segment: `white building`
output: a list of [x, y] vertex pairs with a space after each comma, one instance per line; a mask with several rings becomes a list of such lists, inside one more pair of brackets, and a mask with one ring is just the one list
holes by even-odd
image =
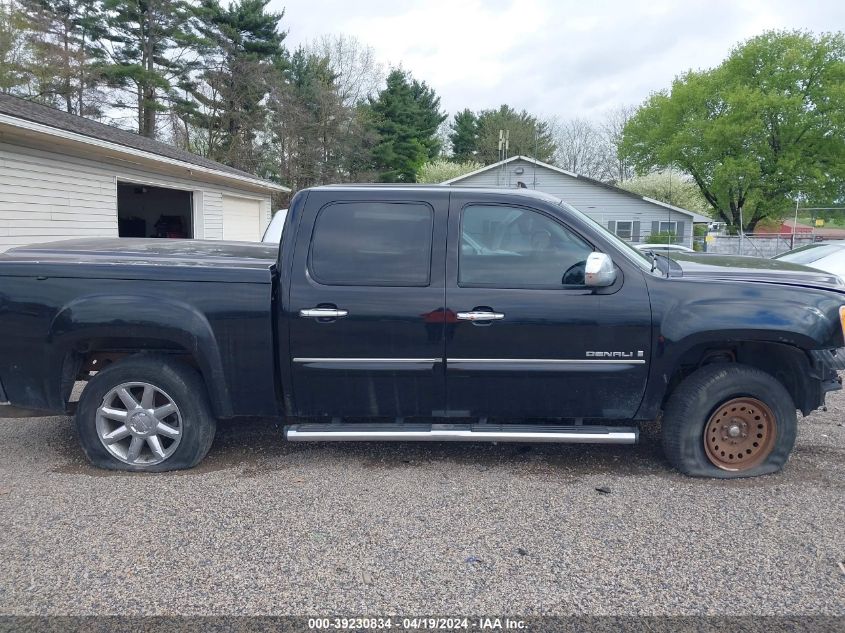
[[710, 221], [706, 216], [633, 193], [615, 186], [570, 172], [528, 157], [515, 156], [441, 183], [446, 185], [468, 187], [491, 187], [535, 189], [558, 197], [594, 219], [619, 236], [635, 243], [648, 243], [652, 235], [671, 233], [675, 235], [674, 243], [692, 247], [693, 223]]
[[188, 237], [219, 240], [259, 240], [271, 216], [271, 192], [289, 190], [279, 185], [151, 139], [12, 96], [0, 95], [0, 251], [17, 245], [79, 237]]

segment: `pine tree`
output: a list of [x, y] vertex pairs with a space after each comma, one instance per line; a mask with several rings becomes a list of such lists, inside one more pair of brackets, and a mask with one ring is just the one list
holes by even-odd
[[25, 86], [27, 82], [25, 61], [29, 53], [29, 47], [26, 40], [25, 31], [27, 21], [25, 15], [16, 2], [12, 1], [7, 3], [0, 2], [0, 93], [19, 93]]
[[191, 73], [200, 66], [193, 53], [201, 42], [196, 31], [195, 9], [188, 0], [103, 0], [108, 30], [109, 54], [102, 70], [113, 86], [132, 92], [134, 103], [130, 105], [121, 99], [112, 105], [121, 108], [130, 108], [135, 111], [139, 134], [151, 137], [156, 136], [158, 115], [166, 111], [171, 104], [180, 100], [178, 89], [191, 85]]
[[452, 147], [452, 157], [454, 161], [460, 163], [473, 160], [478, 150], [478, 117], [470, 109], [465, 109], [454, 116], [449, 137]]
[[507, 105], [502, 105], [499, 109], [482, 111], [478, 115], [478, 151], [476, 159], [485, 164], [490, 164], [499, 160], [498, 146], [500, 130], [507, 130], [509, 134], [509, 145], [508, 156], [525, 155], [547, 162], [551, 160], [556, 150], [554, 139], [547, 123], [523, 110], [519, 112]]
[[29, 30], [28, 37], [31, 48], [31, 57], [27, 72], [29, 76], [31, 98], [63, 109], [72, 114], [95, 116], [99, 114], [99, 100], [95, 98], [100, 77], [97, 67], [103, 58], [104, 51], [100, 43], [105, 34], [104, 17], [97, 2], [90, 0], [22, 0], [21, 4], [26, 12]]
[[202, 83], [193, 93], [200, 106], [188, 117], [206, 132], [208, 140], [205, 153], [213, 159], [247, 170], [256, 170], [260, 159], [257, 152], [256, 140], [267, 119], [268, 111], [265, 100], [286, 65], [283, 43], [285, 33], [278, 28], [284, 13], [273, 13], [266, 10], [269, 0], [242, 0], [225, 5], [216, 0], [203, 0], [200, 10], [201, 32], [205, 40]]
[[380, 92], [377, 98], [369, 100], [379, 140], [373, 151], [373, 162], [383, 182], [415, 182], [417, 172], [426, 161], [437, 156], [440, 149], [440, 142], [436, 135], [438, 127], [447, 117], [439, 111], [440, 101], [432, 89], [423, 82], [416, 81], [408, 74], [400, 70], [394, 70], [388, 75], [386, 88]]

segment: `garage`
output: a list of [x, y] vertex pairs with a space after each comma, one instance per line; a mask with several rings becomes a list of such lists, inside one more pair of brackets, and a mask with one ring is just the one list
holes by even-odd
[[223, 195], [223, 239], [235, 241], [260, 241], [263, 227], [261, 219], [261, 205], [260, 200]]
[[279, 184], [167, 144], [117, 128], [10, 95], [0, 94], [0, 252], [16, 246], [68, 239], [106, 238], [181, 238], [211, 240], [259, 240], [270, 217], [273, 196], [283, 196], [290, 190]]

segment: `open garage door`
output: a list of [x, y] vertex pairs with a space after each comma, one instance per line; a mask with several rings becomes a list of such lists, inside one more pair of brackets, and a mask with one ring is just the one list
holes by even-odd
[[263, 226], [261, 220], [261, 202], [256, 200], [223, 195], [223, 240], [248, 241], [260, 242]]
[[193, 238], [192, 206], [192, 192], [120, 181], [117, 185], [118, 219], [119, 237], [158, 238]]

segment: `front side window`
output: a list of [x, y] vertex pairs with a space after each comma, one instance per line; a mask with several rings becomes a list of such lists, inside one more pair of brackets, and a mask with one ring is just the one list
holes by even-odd
[[427, 286], [430, 281], [433, 210], [429, 205], [422, 203], [347, 202], [331, 204], [321, 210], [315, 223], [309, 258], [309, 271], [317, 282], [326, 285], [420, 286]]
[[587, 258], [593, 249], [588, 243], [559, 223], [541, 213], [522, 208], [496, 205], [474, 205], [463, 208], [461, 222], [461, 243], [458, 280], [460, 285], [466, 287], [474, 286], [508, 288], [555, 288], [584, 285], [584, 266]]

